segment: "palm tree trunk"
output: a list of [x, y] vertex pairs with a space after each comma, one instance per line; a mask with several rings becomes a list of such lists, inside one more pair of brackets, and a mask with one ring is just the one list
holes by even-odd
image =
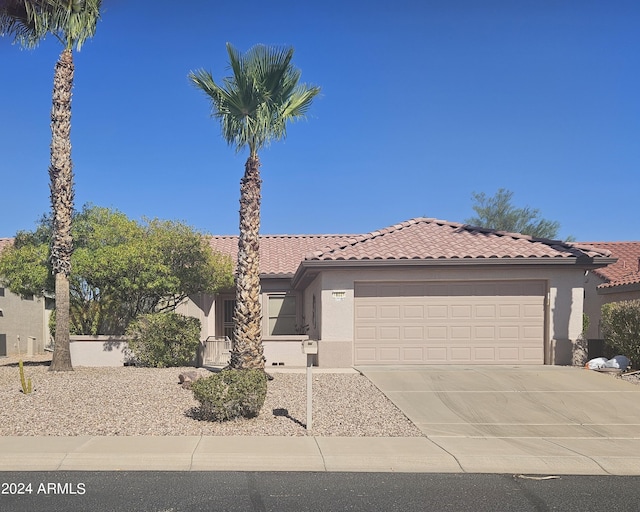
[[69, 278], [71, 267], [71, 256], [73, 249], [71, 230], [71, 223], [73, 208], [73, 181], [70, 134], [71, 124], [71, 102], [74, 73], [73, 53], [71, 49], [64, 49], [55, 67], [51, 121], [52, 138], [51, 147], [51, 164], [49, 168], [50, 188], [53, 222], [51, 249], [51, 259], [55, 280], [56, 321], [55, 332], [55, 346], [50, 371], [68, 371], [73, 369], [70, 354], [69, 323], [70, 317]]
[[258, 156], [251, 154], [245, 165], [245, 174], [241, 181], [240, 206], [240, 225], [236, 285], [236, 301], [234, 315], [233, 347], [229, 367], [237, 369], [264, 368], [262, 333], [261, 289], [259, 270], [259, 239], [261, 191], [260, 164]]

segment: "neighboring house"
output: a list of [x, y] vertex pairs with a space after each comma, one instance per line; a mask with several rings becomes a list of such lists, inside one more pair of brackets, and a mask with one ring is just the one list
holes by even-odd
[[[262, 286], [263, 330], [266, 364], [304, 365], [300, 342], [305, 336], [318, 341], [317, 364], [326, 367], [387, 364], [571, 364], [574, 346], [581, 333], [585, 275], [615, 261], [607, 250], [501, 232], [433, 219], [418, 218], [364, 235], [302, 235], [261, 236], [260, 263]], [[182, 311], [202, 319], [204, 336], [231, 336], [234, 293], [225, 294], [195, 297]], [[236, 236], [215, 236], [211, 238], [211, 248], [235, 256], [238, 244]]]
[[[0, 357], [12, 355], [31, 355], [44, 352], [44, 348], [51, 342], [48, 327], [49, 318], [53, 309], [53, 300], [45, 297], [33, 297], [23, 298], [11, 292], [0, 284]], [[0, 252], [13, 243], [13, 238], [0, 238]]]
[[585, 284], [585, 304], [584, 311], [589, 318], [590, 323], [585, 337], [590, 340], [601, 340], [602, 336], [600, 323], [601, 317], [601, 308], [603, 304], [625, 300], [640, 299], [640, 241], [632, 242], [585, 242], [580, 244], [591, 246], [600, 250], [609, 250], [612, 257], [618, 258], [616, 262], [606, 267], [596, 269], [588, 275]]

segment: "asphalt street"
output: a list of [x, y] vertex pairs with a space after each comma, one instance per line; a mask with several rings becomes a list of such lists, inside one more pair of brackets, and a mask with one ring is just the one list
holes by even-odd
[[159, 512], [251, 511], [262, 512], [397, 511], [410, 512], [439, 511], [474, 512], [563, 510], [567, 512], [611, 510], [622, 511], [637, 511], [640, 477], [471, 474], [257, 472], [59, 472], [0, 472], [0, 510], [8, 512], [110, 512], [114, 511]]

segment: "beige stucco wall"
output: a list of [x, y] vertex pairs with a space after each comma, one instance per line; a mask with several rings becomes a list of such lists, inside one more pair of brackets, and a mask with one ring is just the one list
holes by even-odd
[[443, 267], [388, 269], [378, 267], [366, 269], [323, 270], [320, 281], [322, 301], [320, 320], [319, 359], [321, 366], [325, 366], [323, 360], [339, 362], [344, 366], [353, 365], [354, 313], [354, 282], [359, 281], [397, 281], [503, 280], [526, 279], [545, 280], [548, 284], [547, 323], [545, 337], [545, 364], [571, 364], [574, 345], [578, 339], [582, 329], [583, 292], [584, 270], [579, 268], [519, 267], [503, 268], [499, 267], [467, 269]]
[[[549, 282], [549, 316], [548, 343], [545, 358], [545, 363], [567, 365], [574, 363], [574, 352], [577, 348], [582, 330], [582, 318], [584, 302], [584, 270], [579, 269], [572, 272], [555, 272]], [[577, 355], [579, 365], [583, 364], [582, 355]]]
[[35, 297], [31, 299], [23, 299], [19, 296], [10, 292], [8, 288], [0, 288], [4, 291], [0, 295], [0, 334], [6, 334], [6, 341], [7, 355], [24, 355], [35, 354], [44, 352], [44, 347], [50, 344], [50, 336], [48, 330], [48, 322], [51, 312], [46, 306], [48, 300], [43, 297]]
[[[463, 268], [423, 267], [348, 269], [324, 269], [298, 296], [299, 315], [309, 326], [308, 337], [319, 341], [318, 365], [325, 367], [347, 367], [353, 365], [354, 315], [354, 282], [359, 281], [395, 281], [508, 280], [521, 279], [544, 280], [548, 286], [547, 324], [545, 328], [545, 364], [571, 364], [576, 343], [582, 331], [582, 317], [585, 280], [584, 269], [571, 267], [555, 268], [548, 266], [538, 267], [516, 266], [510, 267], [488, 266], [481, 268]], [[203, 324], [203, 339], [215, 333], [215, 301], [213, 297], [203, 296], [186, 304], [181, 312], [200, 318]], [[297, 354], [296, 343], [265, 336], [265, 351], [268, 366], [273, 362], [285, 362], [285, 365], [296, 364], [301, 360]], [[268, 293], [288, 291], [291, 282], [287, 279], [264, 279], [262, 287], [263, 316]], [[316, 322], [313, 326], [313, 299], [316, 295]]]
[[[322, 332], [321, 326], [322, 310], [322, 274], [320, 274], [305, 288], [303, 296], [303, 313], [305, 320], [309, 326], [309, 330], [308, 335], [310, 339], [316, 340], [320, 339]], [[315, 315], [314, 312], [314, 296], [315, 298]]]
[[128, 345], [126, 337], [120, 336], [108, 336], [72, 335], [70, 338], [70, 350], [72, 365], [75, 367], [111, 367], [123, 366], [129, 360]]
[[209, 336], [215, 335], [215, 296], [207, 294], [201, 293], [192, 296], [178, 307], [175, 311], [183, 315], [194, 317], [199, 319], [201, 323], [201, 340], [205, 340]]
[[603, 297], [597, 293], [597, 286], [603, 283], [605, 281], [595, 274], [591, 272], [585, 277], [585, 295], [584, 312], [589, 318], [590, 323], [586, 335], [587, 339], [601, 339], [599, 326], [600, 322], [600, 312], [603, 301]]
[[282, 367], [305, 367], [307, 363], [307, 355], [302, 352], [302, 341], [309, 338], [306, 336], [294, 336], [282, 337], [281, 339], [267, 338], [263, 341], [265, 364], [267, 368], [275, 366]]

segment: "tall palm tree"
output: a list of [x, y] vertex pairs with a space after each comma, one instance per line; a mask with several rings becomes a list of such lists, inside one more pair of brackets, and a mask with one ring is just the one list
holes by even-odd
[[236, 284], [236, 302], [234, 316], [233, 346], [230, 364], [231, 368], [264, 368], [262, 337], [262, 316], [260, 300], [259, 257], [259, 241], [261, 186], [259, 151], [273, 140], [279, 140], [285, 137], [288, 122], [303, 118], [320, 88], [299, 83], [301, 72], [292, 65], [293, 48], [281, 48], [256, 45], [244, 54], [240, 54], [231, 44], [227, 43], [227, 51], [233, 76], [223, 78], [222, 85], [216, 84], [209, 72], [202, 70], [189, 73], [190, 80], [210, 98], [213, 116], [220, 121], [223, 138], [238, 151], [248, 146], [249, 153], [240, 187], [240, 224]]
[[73, 246], [71, 232], [71, 223], [73, 208], [73, 178], [70, 135], [71, 121], [71, 101], [74, 73], [73, 49], [79, 50], [86, 40], [94, 35], [100, 15], [101, 0], [0, 0], [0, 34], [14, 34], [15, 41], [26, 47], [34, 47], [49, 34], [59, 40], [63, 48], [55, 67], [51, 117], [52, 138], [50, 152], [51, 157], [49, 169], [53, 232], [51, 247], [51, 260], [55, 281], [56, 318], [55, 335], [55, 346], [51, 367], [51, 371], [67, 371], [72, 369], [69, 345], [69, 278]]

